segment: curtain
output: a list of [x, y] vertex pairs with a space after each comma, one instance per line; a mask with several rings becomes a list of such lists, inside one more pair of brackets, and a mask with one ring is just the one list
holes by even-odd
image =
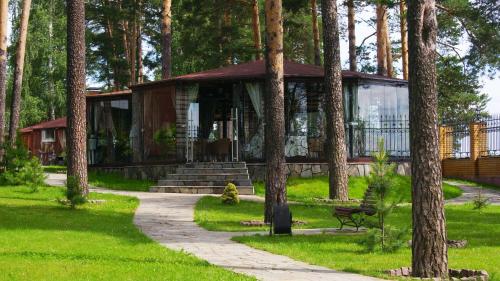
[[262, 118], [263, 113], [262, 98], [262, 93], [260, 83], [246, 83], [245, 85], [255, 111], [259, 120], [263, 119]]
[[186, 91], [188, 99], [188, 103], [195, 102], [198, 96], [199, 88], [199, 84], [191, 84], [186, 87]]

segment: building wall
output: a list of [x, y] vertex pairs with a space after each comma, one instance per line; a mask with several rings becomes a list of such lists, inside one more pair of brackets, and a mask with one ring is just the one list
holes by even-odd
[[25, 145], [32, 155], [38, 157], [42, 162], [42, 164], [50, 164], [50, 160], [61, 155], [65, 151], [66, 147], [66, 143], [65, 128], [55, 128], [55, 141], [42, 143], [42, 130], [34, 130], [28, 133], [24, 133], [21, 135], [21, 139]]
[[[120, 167], [93, 167], [89, 169], [104, 172], [120, 173], [125, 177], [131, 179], [141, 179], [158, 180], [166, 177], [167, 174], [175, 173], [175, 169], [180, 165], [174, 164], [169, 164], [165, 165], [139, 165]], [[287, 163], [287, 172], [289, 177], [298, 177], [307, 178], [315, 176], [319, 176], [328, 175], [328, 163]], [[254, 181], [264, 181], [266, 164], [264, 163], [248, 163], [247, 165], [250, 177]], [[367, 176], [370, 171], [370, 163], [348, 163], [348, 174], [351, 176]], [[410, 162], [397, 162], [396, 173], [403, 175], [410, 175]]]

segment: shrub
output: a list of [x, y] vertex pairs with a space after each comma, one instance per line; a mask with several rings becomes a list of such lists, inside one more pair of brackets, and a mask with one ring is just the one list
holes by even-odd
[[[385, 252], [394, 252], [402, 248], [405, 244], [405, 237], [408, 231], [406, 229], [402, 230], [398, 229], [394, 227], [386, 226], [385, 229], [384, 234], [382, 234], [382, 230], [378, 228], [371, 229], [367, 231], [366, 238], [362, 242], [366, 247], [369, 252], [374, 252], [378, 250]], [[381, 243], [383, 239], [383, 244]]]
[[234, 205], [239, 203], [239, 194], [237, 188], [234, 184], [230, 183], [225, 187], [225, 188], [221, 197], [223, 203], [225, 204]]
[[24, 166], [20, 169], [19, 173], [19, 177], [25, 185], [26, 185], [30, 188], [32, 192], [38, 192], [38, 187], [44, 185], [45, 177], [44, 170], [38, 158], [34, 157], [27, 161], [26, 161]]
[[477, 195], [474, 197], [473, 202], [473, 210], [477, 210], [480, 212], [490, 204], [489, 200], [490, 199], [482, 195], [482, 188], [479, 188]]
[[5, 152], [2, 165], [5, 169], [3, 173], [0, 176], [0, 183], [7, 185], [26, 185], [34, 192], [38, 191], [38, 187], [44, 184], [45, 176], [43, 168], [38, 158], [30, 156], [28, 151], [19, 140], [15, 146], [5, 146]]
[[69, 176], [67, 180], [67, 184], [66, 197], [69, 202], [70, 206], [74, 209], [78, 205], [84, 204], [86, 201], [86, 199], [84, 195], [82, 195], [81, 189], [78, 178], [74, 176]]

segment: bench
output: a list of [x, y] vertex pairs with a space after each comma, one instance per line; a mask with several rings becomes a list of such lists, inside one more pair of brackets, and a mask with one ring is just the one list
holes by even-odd
[[376, 208], [376, 203], [377, 201], [374, 194], [373, 188], [369, 186], [367, 190], [364, 195], [363, 199], [359, 207], [342, 207], [340, 206], [334, 207], [334, 211], [333, 215], [337, 218], [340, 223], [340, 229], [341, 231], [344, 225], [356, 227], [356, 231], [358, 231], [360, 226], [362, 226], [365, 221], [365, 216], [372, 216], [377, 213]]

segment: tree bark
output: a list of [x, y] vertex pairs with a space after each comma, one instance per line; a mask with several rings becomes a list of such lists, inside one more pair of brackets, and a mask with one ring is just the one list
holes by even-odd
[[130, 55], [130, 84], [132, 85], [136, 84], [137, 79], [136, 74], [137, 64], [136, 66], [137, 58], [137, 26], [136, 11], [134, 11], [134, 14], [132, 22], [130, 29], [131, 29], [131, 33], [129, 37]]
[[8, 0], [0, 0], [0, 161], [3, 157], [4, 130], [5, 128], [5, 111], [6, 95], [6, 91], [7, 51], [7, 35], [8, 13]]
[[31, 0], [24, 0], [23, 5], [20, 22], [20, 29], [19, 40], [17, 46], [13, 82], [13, 88], [11, 104], [11, 109], [9, 133], [9, 142], [11, 146], [15, 146], [17, 135], [17, 130], [19, 126], [20, 111], [21, 105], [21, 99], [24, 65], [25, 54], [29, 20], [31, 5]]
[[387, 67], [387, 76], [389, 77], [393, 77], [393, 63], [392, 48], [392, 44], [390, 39], [390, 35], [387, 19], [384, 24], [385, 24], [386, 36], [386, 47]]
[[253, 36], [254, 44], [256, 55], [256, 60], [261, 60], [262, 58], [262, 48], [261, 37], [260, 24], [260, 20], [259, 5], [258, 0], [253, 0], [252, 3], [252, 16]]
[[161, 26], [162, 38], [162, 79], [167, 79], [171, 77], [172, 67], [171, 49], [172, 39], [172, 30], [171, 25], [172, 21], [171, 16], [172, 18], [171, 9], [171, 0], [163, 0], [162, 15], [162, 28]]
[[142, 1], [139, 1], [138, 5], [139, 5], [138, 21], [136, 26], [137, 30], [137, 55], [138, 53], [137, 61], [137, 67], [138, 77], [137, 82], [142, 84], [143, 80], [143, 60], [142, 56], [143, 52], [142, 43], [142, 35], [143, 13], [143, 6]]
[[322, 2], [323, 24], [323, 35], [325, 63], [325, 97], [327, 128], [327, 156], [329, 164], [329, 198], [336, 199], [344, 201], [348, 200], [347, 175], [347, 160], [345, 140], [344, 119], [342, 84], [338, 19], [336, 0], [325, 0]]
[[407, 32], [406, 11], [406, 2], [405, 0], [401, 0], [400, 3], [400, 28], [401, 34], [402, 62], [403, 79], [408, 80], [408, 36]]
[[88, 195], [87, 175], [86, 140], [86, 120], [85, 71], [85, 7], [84, 0], [67, 0], [67, 102], [67, 130], [68, 134], [67, 143], [68, 152], [67, 167], [67, 175], [75, 177], [78, 181], [82, 195]]
[[311, 5], [312, 25], [313, 36], [314, 50], [314, 59], [315, 65], [321, 66], [321, 59], [320, 40], [319, 29], [318, 25], [317, 14], [317, 4], [316, 0], [311, 0]]
[[434, 0], [415, 0], [408, 3], [409, 58], [411, 67], [409, 71], [410, 121], [410, 135], [412, 186], [412, 215], [413, 219], [412, 258], [412, 276], [430, 278], [436, 277], [443, 278], [447, 277], [447, 240], [445, 224], [444, 203], [442, 187], [442, 177], [439, 153], [438, 130], [436, 71], [435, 59], [436, 53], [437, 24]]
[[387, 41], [386, 43], [387, 35], [387, 25], [383, 23], [387, 22], [387, 14], [385, 5], [377, 4], [376, 9], [377, 21], [376, 19], [377, 25], [376, 23], [377, 30], [376, 34], [377, 38], [377, 74], [387, 76]]
[[272, 206], [276, 204], [281, 205], [286, 203], [286, 180], [285, 143], [284, 96], [284, 78], [283, 55], [283, 35], [282, 4], [282, 0], [265, 0], [266, 30], [266, 78], [268, 94], [267, 93], [265, 139], [266, 147], [266, 189], [265, 212], [265, 221], [270, 223], [272, 216]]
[[347, 0], [346, 5], [347, 3], [348, 15], [348, 30], [349, 52], [349, 67], [350, 71], [357, 71], [357, 64], [356, 45], [355, 22], [355, 13], [354, 0]]

